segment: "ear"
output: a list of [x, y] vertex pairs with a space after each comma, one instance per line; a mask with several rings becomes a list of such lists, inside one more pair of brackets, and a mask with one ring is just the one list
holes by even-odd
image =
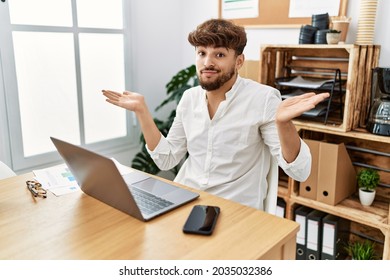
[[241, 54], [237, 56], [236, 61], [236, 69], [238, 70], [243, 66], [245, 59], [245, 58], [244, 54]]

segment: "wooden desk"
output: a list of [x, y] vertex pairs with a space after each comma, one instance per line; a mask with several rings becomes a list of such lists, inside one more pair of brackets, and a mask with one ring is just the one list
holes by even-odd
[[[300, 225], [295, 222], [281, 218], [202, 192], [199, 199], [148, 222], [142, 222], [80, 192], [57, 197], [50, 193], [46, 199], [32, 197], [24, 182], [33, 178], [33, 174], [29, 173], [0, 181], [0, 259], [117, 259], [268, 259], [295, 259], [296, 235]], [[187, 235], [182, 232], [182, 227], [194, 204], [218, 205], [222, 210], [214, 233], [210, 236]]]

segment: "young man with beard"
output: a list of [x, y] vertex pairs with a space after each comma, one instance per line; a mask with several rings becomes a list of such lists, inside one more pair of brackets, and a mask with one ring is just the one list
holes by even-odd
[[247, 40], [244, 28], [222, 19], [211, 19], [198, 26], [188, 37], [189, 43], [195, 47], [197, 74], [200, 86], [189, 89], [183, 95], [177, 107], [175, 119], [166, 138], [161, 135], [146, 104], [143, 96], [134, 92], [125, 91], [123, 94], [107, 90], [102, 90], [107, 102], [135, 112], [145, 138], [148, 151], [159, 168], [163, 170], [168, 170], [177, 165], [188, 152], [188, 156], [175, 179], [176, 182], [201, 190], [253, 207], [273, 213], [276, 207], [276, 191], [273, 187], [272, 206], [264, 207], [271, 191], [267, 181], [271, 167], [271, 157], [275, 158], [279, 166], [291, 177], [298, 181], [303, 181], [310, 175], [311, 157], [308, 147], [300, 138], [291, 120], [300, 115], [328, 97], [328, 93], [320, 94], [310, 93], [287, 99], [282, 103], [279, 91], [271, 87], [241, 77], [237, 74], [244, 62], [244, 50]]

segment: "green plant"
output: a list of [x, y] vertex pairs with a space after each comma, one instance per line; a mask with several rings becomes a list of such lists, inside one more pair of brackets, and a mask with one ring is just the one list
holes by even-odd
[[[168, 97], [154, 110], [157, 111], [170, 102], [174, 102], [178, 104], [185, 90], [198, 85], [198, 80], [196, 74], [196, 68], [194, 64], [190, 66], [181, 70], [175, 75], [171, 79], [167, 84], [166, 87]], [[140, 140], [142, 147], [141, 151], [136, 154], [132, 162], [132, 167], [139, 170], [152, 174], [157, 174], [160, 170], [155, 164], [151, 158], [145, 147], [145, 140], [142, 134]], [[167, 135], [176, 114], [176, 109], [173, 109], [166, 120], [164, 121], [154, 118], [156, 124], [161, 133], [165, 136]], [[178, 172], [180, 167], [177, 166], [170, 170], [175, 176]]]
[[330, 29], [330, 31], [329, 29], [327, 33], [341, 33], [341, 31], [333, 29]]
[[369, 168], [364, 168], [359, 171], [357, 175], [357, 181], [359, 188], [360, 188], [365, 191], [374, 191], [378, 185], [379, 184], [380, 176], [377, 170], [376, 170]]
[[375, 251], [375, 243], [370, 241], [366, 239], [362, 242], [358, 241], [352, 242], [348, 242], [347, 246], [345, 248], [349, 256], [354, 260], [373, 260], [377, 259]]

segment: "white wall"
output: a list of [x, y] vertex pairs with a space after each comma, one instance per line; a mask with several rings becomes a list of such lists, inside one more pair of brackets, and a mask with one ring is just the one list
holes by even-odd
[[180, 0], [166, 0], [162, 1], [150, 0], [143, 0], [135, 1], [131, 0], [131, 5], [132, 11], [131, 28], [132, 48], [133, 52], [132, 57], [133, 64], [132, 77], [132, 86], [128, 90], [140, 92], [145, 95], [150, 110], [154, 110], [166, 96], [165, 85], [176, 72], [180, 69], [181, 61], [181, 46], [177, 43], [182, 40], [180, 31], [182, 22], [181, 16], [182, 4]]
[[185, 5], [182, 11], [183, 15], [181, 35], [182, 39], [181, 38], [182, 60], [184, 66], [188, 66], [195, 63], [195, 54], [194, 49], [189, 43], [187, 39], [190, 32], [196, 29], [196, 26], [209, 19], [218, 17], [218, 2], [221, 0], [184, 0]]
[[[389, 33], [390, 23], [390, 14], [389, 16], [390, 8], [390, 1], [386, 0], [378, 0], [377, 19], [376, 18], [375, 34], [374, 43], [380, 45], [381, 45], [381, 51], [379, 63], [379, 67], [390, 67], [390, 37]], [[351, 3], [354, 0], [350, 0]]]

